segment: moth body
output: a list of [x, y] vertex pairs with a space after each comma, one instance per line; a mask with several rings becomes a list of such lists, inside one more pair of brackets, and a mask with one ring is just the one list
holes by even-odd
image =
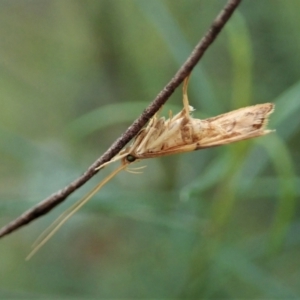
[[[270, 103], [260, 104], [238, 109], [233, 111], [203, 120], [191, 117], [191, 113], [194, 109], [189, 104], [187, 94], [187, 78], [184, 83], [183, 92], [183, 102], [184, 106], [181, 112], [173, 117], [170, 111], [170, 118], [166, 120], [164, 117], [159, 117], [156, 115], [151, 119], [146, 127], [142, 129], [131, 146], [121, 151], [119, 155], [123, 157], [124, 153], [129, 153], [137, 159], [143, 159], [197, 150], [221, 145], [265, 135], [273, 131], [265, 129], [268, 121], [268, 116], [274, 111], [274, 104]], [[114, 160], [118, 160], [117, 156]]]

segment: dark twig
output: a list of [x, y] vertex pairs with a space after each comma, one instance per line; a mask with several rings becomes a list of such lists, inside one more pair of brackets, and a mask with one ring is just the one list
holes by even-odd
[[227, 4], [216, 18], [207, 32], [194, 49], [191, 54], [172, 79], [157, 96], [154, 100], [123, 134], [119, 137], [103, 155], [90, 166], [84, 174], [64, 188], [53, 194], [32, 208], [27, 211], [4, 227], [0, 231], [0, 238], [31, 222], [41, 216], [47, 213], [67, 198], [72, 193], [85, 183], [98, 172], [95, 168], [108, 161], [114, 157], [141, 129], [147, 122], [159, 109], [167, 100], [184, 79], [193, 69], [210, 45], [215, 39], [241, 1], [242, 0], [228, 0]]

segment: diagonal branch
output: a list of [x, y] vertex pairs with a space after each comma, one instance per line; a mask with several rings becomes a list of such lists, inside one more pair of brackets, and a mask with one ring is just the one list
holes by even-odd
[[5, 226], [0, 231], [0, 238], [12, 232], [36, 219], [45, 214], [61, 203], [72, 193], [84, 184], [98, 172], [95, 168], [108, 161], [114, 157], [142, 128], [148, 121], [168, 99], [177, 87], [181, 84], [184, 79], [194, 68], [210, 45], [215, 39], [241, 1], [242, 0], [229, 0], [214, 21], [207, 32], [194, 49], [191, 54], [174, 76], [154, 100], [133, 123], [111, 146], [102, 156], [98, 159], [78, 178], [65, 187], [47, 198], [32, 208], [23, 213], [23, 214]]

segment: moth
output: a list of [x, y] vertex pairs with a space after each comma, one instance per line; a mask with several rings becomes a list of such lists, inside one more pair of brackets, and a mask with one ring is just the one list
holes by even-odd
[[121, 160], [121, 165], [109, 175], [82, 199], [76, 203], [56, 220], [38, 239], [34, 246], [34, 248], [27, 258], [29, 258], [44, 244], [50, 239], [59, 228], [111, 179], [122, 170], [126, 169], [130, 172], [136, 173], [139, 168], [132, 170], [128, 169], [129, 165], [140, 160], [193, 151], [227, 144], [252, 138], [263, 136], [274, 131], [266, 129], [269, 115], [274, 111], [274, 104], [270, 103], [259, 104], [242, 108], [223, 114], [203, 120], [192, 117], [191, 113], [194, 109], [189, 104], [187, 92], [188, 81], [189, 77], [184, 80], [183, 87], [183, 109], [173, 117], [171, 110], [168, 119], [161, 117], [156, 113], [150, 120], [147, 126], [140, 131], [131, 145], [125, 148], [111, 160], [99, 166], [96, 170], [102, 169], [109, 164], [116, 161]]

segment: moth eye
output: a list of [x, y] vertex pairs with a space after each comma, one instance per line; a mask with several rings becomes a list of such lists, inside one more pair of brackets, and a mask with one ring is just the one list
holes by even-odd
[[126, 160], [129, 162], [133, 162], [137, 159], [132, 155], [130, 154], [126, 156]]

